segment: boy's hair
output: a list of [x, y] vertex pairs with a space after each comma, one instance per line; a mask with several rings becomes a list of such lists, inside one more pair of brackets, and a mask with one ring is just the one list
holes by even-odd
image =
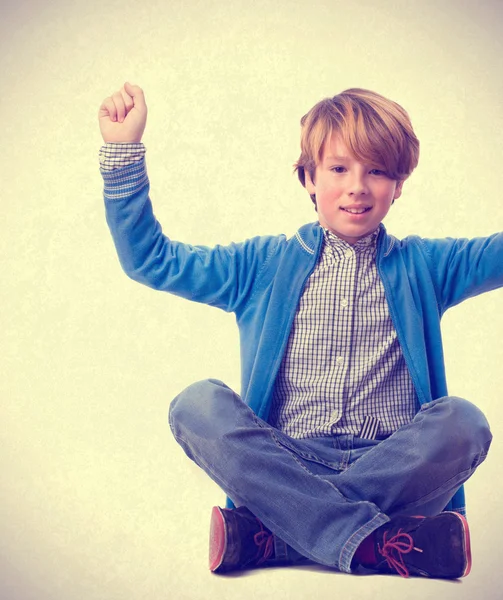
[[[358, 161], [371, 164], [385, 172], [389, 178], [399, 181], [407, 179], [417, 165], [419, 157], [419, 141], [415, 135], [407, 112], [398, 104], [374, 92], [359, 88], [350, 88], [333, 97], [320, 100], [301, 120], [301, 154], [294, 166], [301, 183], [305, 188], [305, 171], [307, 170], [313, 182], [316, 166], [321, 162], [325, 143], [333, 133], [339, 135], [352, 154]], [[312, 199], [316, 206], [315, 197], [311, 195]]]

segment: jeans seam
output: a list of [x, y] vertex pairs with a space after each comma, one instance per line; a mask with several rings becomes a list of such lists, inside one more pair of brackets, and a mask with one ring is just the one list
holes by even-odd
[[275, 427], [264, 427], [262, 423], [254, 417], [254, 419], [257, 425], [263, 429], [269, 431], [274, 439], [276, 444], [292, 453], [295, 459], [307, 472], [316, 476], [318, 476], [313, 473], [304, 465], [298, 460], [298, 457], [302, 458], [308, 461], [323, 465], [330, 469], [337, 472], [341, 472], [344, 470], [333, 463], [323, 460], [317, 455], [300, 451], [286, 442], [282, 442], [279, 437], [275, 433]]
[[168, 414], [168, 423], [170, 427], [173, 436], [179, 445], [184, 446], [188, 446], [188, 440], [176, 432], [173, 424], [171, 411], [169, 411]]
[[488, 451], [484, 452], [481, 452], [476, 460], [472, 463], [471, 470], [475, 470], [482, 462], [484, 462], [487, 457], [488, 453]]
[[[275, 434], [272, 428], [269, 431], [269, 432], [277, 446], [284, 450], [288, 452], [295, 462], [306, 472], [310, 475], [322, 480], [329, 484], [329, 485], [340, 493], [337, 487], [321, 475], [314, 473], [305, 466], [299, 458], [300, 452], [299, 454], [293, 449], [281, 443]], [[328, 467], [335, 471], [340, 471], [340, 469], [336, 469], [328, 463], [318, 459], [318, 457], [312, 457], [316, 459], [312, 462], [318, 462], [323, 465]], [[308, 461], [309, 459], [304, 456]], [[340, 495], [344, 498], [344, 496]]]
[[[374, 518], [358, 529], [347, 541], [342, 548], [338, 567], [341, 571], [349, 573], [351, 572], [351, 561], [357, 549], [362, 542], [377, 529], [384, 524], [390, 521], [389, 517], [383, 513], [379, 513], [373, 517]], [[374, 526], [376, 521], [378, 525]]]

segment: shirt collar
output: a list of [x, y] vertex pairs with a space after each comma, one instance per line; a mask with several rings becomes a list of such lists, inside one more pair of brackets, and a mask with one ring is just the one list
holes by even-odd
[[357, 242], [353, 245], [351, 245], [337, 236], [335, 233], [324, 227], [323, 228], [325, 244], [330, 247], [334, 251], [343, 251], [352, 248], [356, 254], [371, 248], [375, 249], [377, 244], [377, 240], [381, 225], [378, 228]]

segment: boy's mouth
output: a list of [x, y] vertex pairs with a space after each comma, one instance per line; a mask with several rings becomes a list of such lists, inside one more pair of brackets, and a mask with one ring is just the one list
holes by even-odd
[[371, 207], [357, 207], [359, 208], [353, 207], [341, 207], [341, 211], [342, 210], [351, 214], [362, 214], [371, 210]]

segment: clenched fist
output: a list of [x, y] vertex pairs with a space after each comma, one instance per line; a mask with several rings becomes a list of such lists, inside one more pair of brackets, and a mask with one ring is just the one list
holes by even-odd
[[147, 116], [147, 108], [143, 92], [141, 88], [126, 82], [121, 90], [106, 98], [102, 103], [99, 110], [99, 121], [101, 134], [105, 142], [121, 142], [125, 143], [140, 142], [145, 128]]

